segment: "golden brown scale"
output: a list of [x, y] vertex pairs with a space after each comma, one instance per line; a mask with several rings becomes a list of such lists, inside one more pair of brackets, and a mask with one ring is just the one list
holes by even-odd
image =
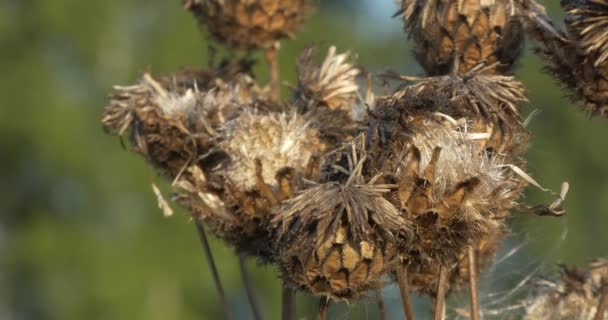
[[404, 18], [406, 32], [413, 37], [416, 56], [420, 63], [429, 75], [442, 75], [454, 72], [464, 74], [479, 64], [483, 63], [489, 65], [496, 63], [493, 67], [485, 70], [487, 74], [505, 73], [509, 71], [520, 54], [524, 42], [522, 23], [511, 6], [512, 0], [401, 0], [401, 8]]
[[363, 297], [386, 284], [384, 277], [390, 274], [396, 263], [396, 247], [411, 237], [410, 223], [401, 216], [396, 207], [382, 196], [398, 186], [387, 184], [379, 184], [363, 176], [362, 171], [366, 164], [366, 153], [361, 135], [355, 140], [326, 159], [320, 184], [305, 186], [297, 193], [295, 197], [284, 202], [271, 221], [277, 240], [275, 247], [285, 280], [294, 286], [319, 296], [325, 296], [336, 300], [353, 299]]
[[312, 7], [312, 0], [184, 0], [184, 6], [194, 14], [201, 25], [205, 25], [211, 34], [220, 42], [237, 49], [269, 48], [282, 38], [292, 36], [307, 17]]
[[395, 255], [393, 248], [388, 245], [383, 247], [364, 240], [359, 242], [348, 239], [347, 230], [344, 226], [339, 228], [336, 233], [331, 235], [313, 251], [307, 254], [284, 255], [281, 262], [287, 271], [288, 279], [298, 287], [305, 289], [318, 296], [327, 296], [337, 300], [358, 298], [375, 289], [383, 287], [386, 283], [381, 277], [391, 270]]
[[[606, 61], [608, 37], [604, 33], [608, 19], [608, 4], [602, 0], [597, 1], [563, 1], [569, 11], [566, 19], [566, 23], [570, 32], [568, 33], [558, 30], [544, 12], [544, 8], [536, 3], [530, 2], [527, 9], [527, 16], [530, 33], [543, 45], [536, 51], [545, 59], [547, 71], [555, 77], [571, 94], [573, 100], [577, 101], [582, 109], [592, 114], [608, 118], [608, 65]], [[582, 30], [584, 26], [588, 30], [583, 34]]]

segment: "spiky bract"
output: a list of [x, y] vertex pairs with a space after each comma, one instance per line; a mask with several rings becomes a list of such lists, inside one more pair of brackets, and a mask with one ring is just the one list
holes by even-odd
[[[592, 114], [608, 117], [608, 66], [604, 62], [606, 58], [602, 49], [606, 40], [600, 39], [604, 30], [600, 28], [594, 29], [595, 25], [579, 30], [585, 22], [593, 19], [572, 16], [572, 12], [581, 12], [571, 8], [568, 23], [572, 33], [571, 35], [558, 29], [545, 13], [543, 7], [530, 0], [526, 0], [527, 5], [526, 18], [529, 31], [543, 46], [536, 51], [546, 63], [545, 67], [549, 74], [555, 77], [565, 89], [569, 91], [572, 98], [583, 110]], [[592, 2], [583, 0], [569, 2], [568, 7], [574, 8], [579, 4], [588, 4]], [[604, 18], [600, 17], [599, 23]], [[597, 41], [591, 45], [591, 41]], [[598, 4], [604, 2], [600, 0]]]
[[276, 246], [285, 279], [289, 282], [316, 295], [325, 296], [335, 299], [351, 299], [363, 296], [371, 290], [379, 288], [386, 284], [384, 277], [394, 267], [396, 254], [395, 245], [409, 237], [410, 225], [391, 202], [383, 196], [395, 189], [394, 185], [377, 184], [373, 179], [366, 181], [361, 173], [367, 157], [361, 137], [351, 143], [352, 153], [350, 148], [339, 152], [327, 162], [324, 182], [304, 188], [296, 197], [285, 202], [277, 211], [272, 221], [277, 237]]

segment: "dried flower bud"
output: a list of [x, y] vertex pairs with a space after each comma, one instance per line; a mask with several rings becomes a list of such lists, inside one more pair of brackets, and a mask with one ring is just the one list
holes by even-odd
[[[364, 181], [361, 171], [366, 160], [364, 146], [361, 139], [356, 139], [351, 145], [352, 151], [347, 147], [345, 153], [339, 152], [337, 156], [328, 161], [328, 167], [340, 172], [343, 179], [316, 184], [304, 189], [295, 197], [285, 202], [275, 214], [271, 222], [277, 236], [276, 248], [285, 279], [289, 282], [316, 295], [329, 297], [335, 299], [351, 299], [364, 296], [368, 291], [382, 287], [385, 283], [383, 277], [393, 268], [395, 260], [395, 246], [398, 240], [408, 238], [410, 231], [409, 223], [401, 215], [394, 205], [383, 197], [395, 186], [377, 184], [373, 181]], [[348, 169], [341, 166], [342, 162], [349, 162]]]
[[[525, 320], [555, 320], [578, 319], [582, 320], [605, 319], [608, 315], [608, 259], [602, 258], [594, 261], [590, 264], [587, 271], [583, 271], [577, 268], [570, 268], [564, 267], [561, 273], [561, 280], [542, 279], [537, 282], [534, 294], [527, 301]], [[596, 315], [602, 302], [604, 315]]]
[[518, 16], [511, 0], [401, 0], [401, 9], [403, 13], [406, 31], [414, 38], [415, 53], [418, 60], [429, 75], [442, 75], [454, 72], [463, 74], [467, 72], [480, 63], [490, 64], [498, 63], [485, 71], [489, 73], [503, 73], [508, 72], [519, 56], [523, 45], [524, 37], [522, 24]]
[[234, 48], [244, 49], [267, 48], [271, 46], [278, 40], [284, 37], [293, 35], [304, 21], [310, 12], [312, 5], [312, 0], [184, 0], [184, 6], [194, 14], [201, 25], [205, 25], [211, 34], [220, 42]]
[[[526, 0], [527, 6], [526, 15], [528, 30], [543, 46], [536, 51], [547, 64], [545, 69], [560, 82], [571, 94], [571, 98], [578, 103], [583, 110], [604, 117], [608, 117], [608, 66], [605, 62], [606, 51], [603, 46], [606, 40], [602, 40], [603, 34], [603, 28], [598, 27], [594, 24], [585, 25], [596, 20], [600, 27], [604, 17], [599, 10], [592, 13], [582, 8], [589, 8], [590, 1], [573, 1], [566, 6], [571, 9], [566, 21], [573, 34], [567, 34], [556, 27], [545, 13], [543, 7], [530, 0]], [[594, 1], [599, 9], [601, 2]], [[584, 29], [579, 29], [586, 25]]]

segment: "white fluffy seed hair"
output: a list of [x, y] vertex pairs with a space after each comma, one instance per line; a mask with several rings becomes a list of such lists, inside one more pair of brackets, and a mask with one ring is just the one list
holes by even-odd
[[[491, 208], [494, 200], [511, 191], [516, 187], [517, 181], [511, 180], [508, 167], [504, 158], [498, 155], [491, 156], [476, 143], [476, 139], [485, 138], [487, 134], [483, 133], [470, 132], [466, 120], [461, 119], [456, 123], [446, 121], [442, 122], [429, 120], [420, 126], [416, 126], [413, 133], [413, 144], [420, 150], [421, 158], [420, 169], [423, 170], [430, 163], [435, 147], [440, 147], [441, 151], [437, 164], [433, 183], [435, 195], [445, 195], [455, 188], [457, 184], [472, 178], [476, 177], [480, 180], [480, 184], [469, 196], [463, 208], [465, 212], [474, 216], [480, 215], [482, 209]], [[501, 190], [500, 194], [495, 194], [496, 190]]]
[[262, 175], [264, 182], [272, 186], [277, 186], [275, 176], [279, 170], [285, 167], [289, 167], [299, 170], [303, 170], [312, 156], [324, 149], [324, 145], [320, 142], [317, 130], [309, 126], [303, 118], [295, 113], [280, 113], [258, 114], [255, 110], [247, 109], [242, 111], [239, 117], [226, 123], [221, 130], [222, 137], [221, 148], [233, 159], [226, 171], [227, 176], [236, 186], [249, 191], [256, 186], [256, 160], [259, 160], [262, 166]]
[[316, 49], [312, 47], [305, 50], [298, 60], [297, 71], [300, 92], [306, 99], [327, 105], [330, 109], [341, 109], [350, 111], [357, 103], [359, 99], [359, 86], [356, 79], [360, 73], [360, 69], [355, 66], [349, 61], [350, 57], [350, 52], [338, 54], [335, 47], [331, 46], [328, 50], [328, 53], [323, 62], [318, 66], [315, 62]]

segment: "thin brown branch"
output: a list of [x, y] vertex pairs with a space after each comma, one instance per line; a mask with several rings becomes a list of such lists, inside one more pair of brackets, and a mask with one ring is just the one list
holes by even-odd
[[295, 320], [296, 316], [296, 310], [295, 293], [293, 289], [283, 284], [282, 293], [282, 320]]
[[399, 266], [397, 277], [398, 275], [398, 280], [405, 316], [407, 320], [414, 320], [414, 314], [410, 296], [409, 292], [408, 275], [407, 264], [403, 263]]
[[210, 269], [217, 290], [219, 295], [220, 301], [223, 307], [224, 311], [224, 318], [227, 320], [232, 319], [231, 313], [229, 307], [226, 297], [219, 275], [216, 265], [214, 261], [213, 257], [205, 231], [201, 221], [196, 218], [194, 220], [202, 247]]
[[319, 303], [318, 316], [318, 320], [327, 320], [328, 313], [330, 302], [331, 302], [329, 298], [325, 297], [321, 297]]
[[247, 297], [252, 310], [254, 320], [261, 320], [262, 318], [260, 312], [259, 307], [255, 298], [255, 292], [254, 292], [246, 265], [245, 256], [241, 254], [238, 255], [240, 269], [244, 286], [246, 290]]
[[471, 313], [471, 320], [479, 320], [478, 290], [477, 292], [478, 285], [477, 270], [476, 253], [475, 249], [471, 246], [469, 246], [467, 251], [468, 251], [469, 276], [470, 297]]
[[446, 267], [442, 266], [441, 265], [439, 273], [439, 278], [435, 303], [434, 310], [434, 315], [433, 320], [443, 320], [444, 316], [445, 306], [445, 300], [447, 288], [447, 271]]

